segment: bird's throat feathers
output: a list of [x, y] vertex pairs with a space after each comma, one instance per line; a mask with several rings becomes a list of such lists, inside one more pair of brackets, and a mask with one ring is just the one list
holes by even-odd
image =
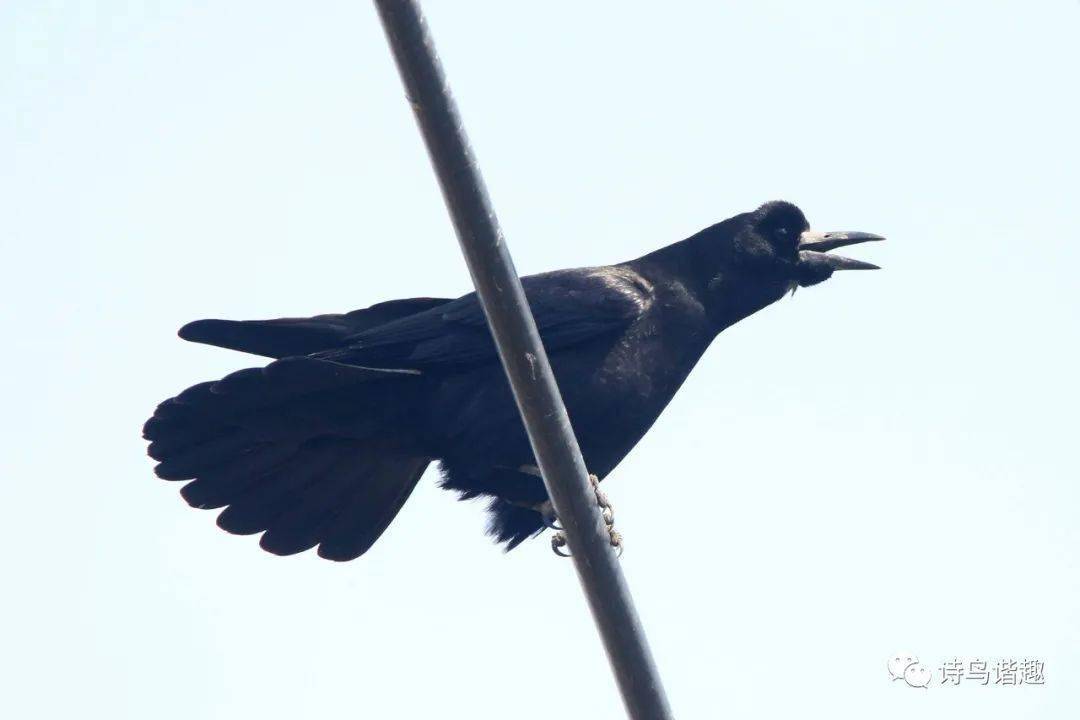
[[713, 329], [717, 333], [782, 298], [790, 287], [790, 281], [745, 261], [746, 249], [739, 244], [740, 234], [746, 227], [749, 213], [733, 217], [709, 227], [685, 239], [648, 254], [630, 263], [647, 278], [654, 281], [676, 280], [695, 296], [705, 309]]

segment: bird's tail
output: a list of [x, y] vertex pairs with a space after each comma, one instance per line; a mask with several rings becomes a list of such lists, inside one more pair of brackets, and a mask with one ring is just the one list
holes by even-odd
[[318, 555], [333, 560], [350, 560], [366, 552], [396, 516], [430, 461], [423, 452], [402, 439], [401, 420], [418, 389], [417, 378], [375, 370], [349, 367], [306, 358], [289, 358], [262, 368], [243, 370], [216, 382], [198, 384], [162, 403], [144, 426], [144, 437], [151, 442], [147, 452], [159, 462], [155, 471], [162, 479], [188, 481], [180, 493], [191, 506], [202, 508], [226, 508], [218, 517], [218, 526], [237, 535], [264, 532], [260, 545], [272, 553], [288, 555], [319, 546]]

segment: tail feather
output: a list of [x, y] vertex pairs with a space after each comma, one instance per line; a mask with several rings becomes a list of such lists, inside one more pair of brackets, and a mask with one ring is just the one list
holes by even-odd
[[[159, 462], [155, 473], [167, 480], [191, 480], [180, 491], [187, 503], [200, 508], [223, 508], [217, 523], [230, 533], [249, 534], [265, 531], [260, 545], [277, 554], [294, 554], [320, 544], [320, 555], [335, 560], [348, 560], [365, 553], [398, 513], [429, 462], [417, 448], [406, 447], [401, 439], [401, 417], [416, 386], [414, 376], [339, 365], [306, 358], [288, 358], [261, 369], [241, 371], [217, 382], [201, 383], [162, 403], [144, 428], [149, 454]], [[381, 427], [396, 415], [395, 427]]]
[[366, 552], [388, 526], [408, 498], [429, 463], [427, 459], [414, 459], [386, 458], [380, 460], [363, 481], [364, 492], [355, 493], [349, 502], [325, 529], [318, 552], [321, 557], [333, 560], [349, 560]]
[[326, 360], [303, 357], [291, 357], [276, 361], [262, 368], [251, 368], [236, 372], [218, 381], [203, 382], [190, 387], [176, 396], [160, 403], [153, 416], [144, 427], [144, 438], [155, 440], [155, 427], [168, 423], [173, 430], [179, 424], [193, 430], [205, 428], [206, 420], [220, 422], [259, 410], [303, 398], [311, 399], [317, 393], [333, 390], [336, 395], [343, 387], [391, 380], [395, 377], [390, 371], [346, 365]]
[[273, 521], [260, 540], [260, 546], [265, 550], [278, 555], [287, 555], [305, 551], [318, 544], [323, 526], [337, 514], [362, 480], [364, 468], [353, 462], [351, 457], [339, 448], [329, 469], [320, 474]]
[[237, 446], [235, 459], [227, 463], [195, 473], [198, 476], [181, 489], [181, 495], [190, 506], [201, 509], [211, 509], [223, 507], [230, 504], [252, 487], [262, 483], [266, 477], [295, 454], [297, 448], [290, 444], [279, 443], [249, 447]]
[[306, 452], [298, 453], [286, 464], [273, 470], [257, 483], [237, 488], [229, 505], [217, 518], [218, 526], [231, 533], [245, 535], [260, 532], [270, 528], [283, 512], [293, 505], [312, 483], [326, 474], [338, 458], [333, 448], [309, 447]]
[[[203, 471], [215, 468], [237, 458], [237, 452], [254, 453], [258, 456], [262, 445], [251, 445], [242, 437], [244, 433], [237, 429], [230, 428], [216, 437], [212, 437], [203, 442], [186, 445], [182, 449], [167, 455], [159, 464], [154, 472], [161, 478], [167, 480], [186, 480], [195, 478]], [[240, 457], [241, 461], [248, 458]]]

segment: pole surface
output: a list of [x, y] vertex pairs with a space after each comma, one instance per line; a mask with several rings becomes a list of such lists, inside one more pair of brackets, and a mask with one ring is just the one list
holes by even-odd
[[672, 717], [660, 678], [597, 503], [597, 499], [520, 282], [504, 240], [418, 3], [413, 0], [375, 0], [388, 40], [429, 153], [470, 272], [557, 516], [563, 527], [569, 549], [630, 717], [636, 720], [665, 720]]

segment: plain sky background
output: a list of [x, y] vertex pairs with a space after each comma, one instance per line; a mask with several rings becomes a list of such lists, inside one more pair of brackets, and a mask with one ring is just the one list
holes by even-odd
[[[627, 260], [775, 197], [798, 202], [817, 229], [858, 229], [887, 234], [889, 242], [850, 253], [885, 266], [881, 273], [849, 273], [776, 304], [721, 336], [649, 435], [605, 483], [627, 542], [623, 562], [679, 717], [1072, 718], [1080, 716], [1080, 493], [1076, 473], [1080, 155], [1080, 4], [1075, 0], [947, 2], [469, 3], [429, 0], [428, 16], [520, 272]], [[0, 23], [15, 52], [0, 74], [5, 103], [2, 253], [2, 499], [4, 550], [0, 708], [4, 717], [215, 718], [421, 717], [620, 718], [622, 709], [570, 563], [552, 556], [545, 536], [506, 556], [484, 537], [481, 505], [457, 503], [428, 476], [372, 553], [350, 564], [272, 556], [214, 527], [214, 513], [193, 511], [151, 471], [139, 427], [160, 399], [253, 362], [237, 353], [182, 343], [174, 331], [189, 319], [268, 317], [351, 310], [393, 297], [463, 294], [470, 283], [374, 11], [368, 2], [23, 2], [0, 5]], [[934, 668], [949, 657], [1035, 657], [1047, 663], [1045, 687], [908, 687], [888, 681], [886, 658], [903, 649]]]

